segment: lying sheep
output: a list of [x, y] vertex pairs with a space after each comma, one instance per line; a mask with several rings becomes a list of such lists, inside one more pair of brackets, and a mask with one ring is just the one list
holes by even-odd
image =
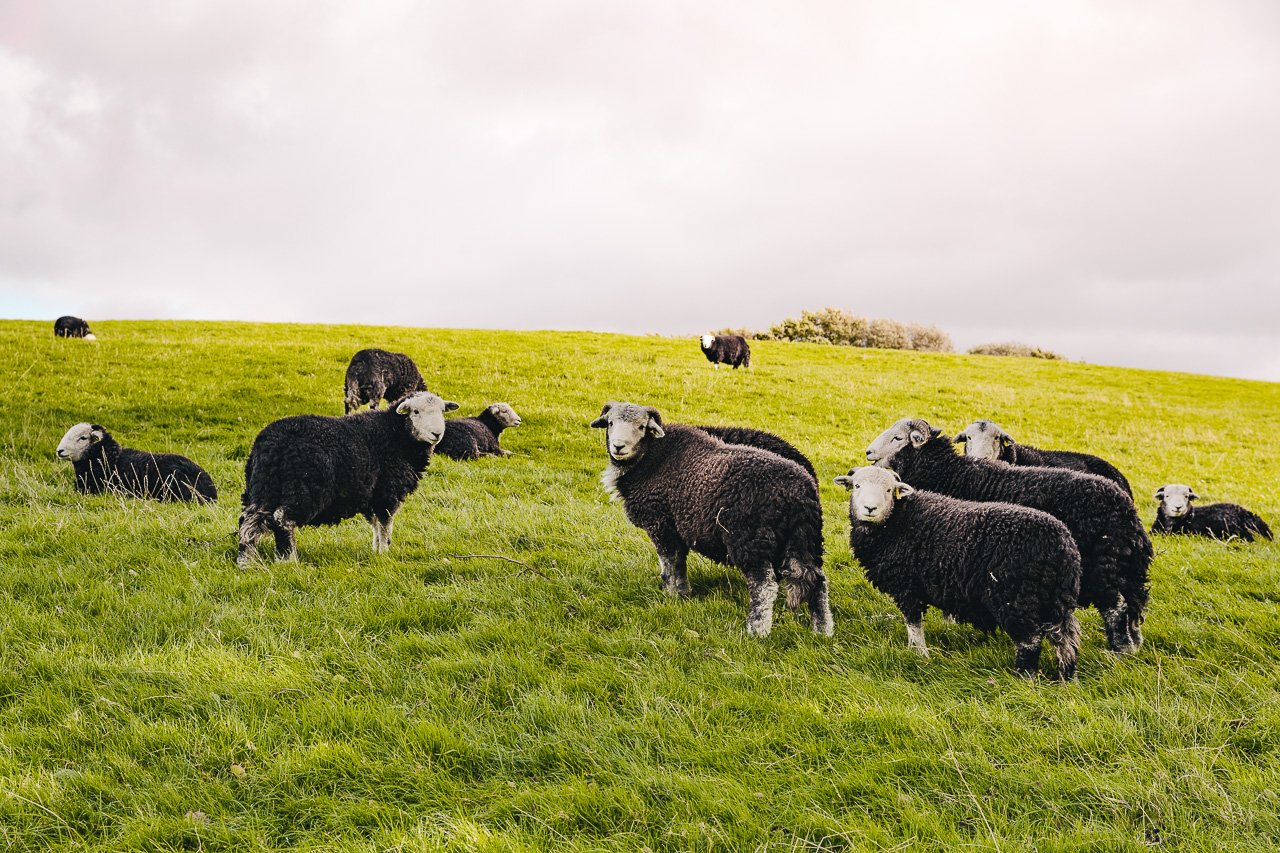
[[741, 335], [713, 335], [707, 334], [701, 336], [700, 341], [701, 349], [708, 360], [717, 368], [722, 364], [730, 364], [735, 370], [740, 366], [750, 367], [750, 348], [745, 337]]
[[1196, 507], [1191, 503], [1199, 498], [1190, 487], [1182, 484], [1168, 484], [1155, 491], [1155, 498], [1160, 502], [1151, 533], [1198, 535], [1225, 540], [1237, 537], [1246, 541], [1253, 541], [1256, 534], [1269, 540], [1273, 538], [1272, 531], [1261, 517], [1240, 505], [1231, 503], [1214, 503]]
[[495, 403], [488, 407], [476, 417], [450, 419], [446, 421], [444, 436], [436, 446], [435, 453], [454, 459], [471, 460], [483, 455], [506, 456], [511, 454], [499, 446], [499, 437], [506, 428], [520, 426], [521, 419], [510, 405], [503, 403]]
[[89, 326], [85, 320], [71, 315], [60, 316], [55, 322], [54, 329], [55, 336], [66, 338], [80, 338], [88, 340], [96, 340], [95, 336], [90, 330]]
[[863, 466], [834, 481], [850, 490], [850, 546], [872, 585], [892, 598], [906, 620], [909, 646], [927, 657], [922, 621], [929, 605], [984, 630], [1000, 627], [1015, 641], [1015, 671], [1029, 677], [1037, 672], [1042, 640], [1047, 638], [1057, 657], [1060, 679], [1074, 679], [1079, 645], [1079, 626], [1074, 614], [1081, 577], [1081, 563], [1076, 544], [1066, 526], [1045, 512], [1011, 504], [970, 502], [911, 488], [890, 470]]
[[817, 476], [813, 465], [805, 455], [787, 441], [776, 435], [765, 431], [744, 427], [700, 426], [698, 428], [727, 443], [754, 447], [768, 451], [799, 464], [817, 483]]
[[955, 441], [964, 445], [964, 454], [969, 457], [1003, 461], [1014, 465], [1061, 468], [1095, 474], [1116, 482], [1132, 500], [1132, 490], [1126, 478], [1114, 465], [1098, 456], [1079, 452], [1042, 450], [1032, 446], [1018, 443], [1000, 427], [991, 420], [979, 420], [971, 424], [955, 437]]
[[382, 553], [390, 548], [393, 517], [405, 499], [414, 492], [445, 429], [444, 413], [458, 409], [458, 405], [429, 393], [417, 393], [381, 411], [360, 412], [342, 417], [303, 415], [284, 418], [267, 425], [256, 437], [246, 464], [246, 481], [238, 533], [238, 565], [247, 566], [260, 536], [273, 532], [278, 559], [296, 560], [295, 527], [334, 524], [359, 514], [368, 520], [373, 528], [373, 552]]
[[75, 489], [84, 494], [113, 493], [165, 501], [215, 501], [217, 496], [216, 486], [207, 472], [185, 456], [167, 453], [154, 453], [123, 447], [99, 424], [79, 423], [69, 429], [57, 447], [58, 457], [71, 461], [75, 472]]
[[1153, 555], [1152, 545], [1131, 501], [1115, 483], [1098, 476], [1059, 468], [1023, 467], [956, 455], [952, 442], [922, 419], [902, 419], [879, 436], [867, 449], [867, 459], [880, 467], [890, 468], [915, 487], [966, 500], [1013, 503], [1044, 511], [1063, 522], [1074, 536], [1083, 563], [1078, 605], [1096, 607], [1102, 615], [1110, 649], [1117, 652], [1135, 652], [1143, 642], [1140, 627], [1148, 598], [1148, 571]]
[[760, 449], [726, 443], [693, 426], [664, 425], [656, 408], [610, 401], [590, 427], [605, 429], [609, 463], [601, 479], [608, 493], [622, 500], [629, 520], [649, 535], [658, 553], [661, 577], [668, 592], [686, 598], [690, 593], [685, 564], [690, 549], [717, 562], [739, 568], [746, 578], [750, 595], [747, 634], [764, 638], [770, 633], [779, 581], [787, 583], [787, 606], [794, 611], [806, 602], [814, 632], [829, 636], [834, 632], [826, 579], [822, 569], [822, 514], [816, 482], [796, 463]]
[[389, 403], [414, 393], [427, 391], [425, 382], [418, 368], [411, 358], [404, 354], [378, 349], [362, 349], [353, 356], [347, 368], [344, 385], [345, 393], [345, 411], [347, 415], [367, 403], [370, 409], [376, 409], [380, 400], [385, 400]]

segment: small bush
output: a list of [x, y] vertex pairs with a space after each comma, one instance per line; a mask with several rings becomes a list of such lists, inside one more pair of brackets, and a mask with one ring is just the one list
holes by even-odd
[[982, 344], [969, 349], [967, 354], [1026, 357], [1054, 360], [1063, 360], [1064, 358], [1061, 354], [1016, 342], [1003, 342]]
[[751, 336], [756, 338], [861, 347], [869, 347], [937, 352], [951, 352], [953, 348], [951, 338], [936, 327], [917, 324], [905, 324], [892, 320], [860, 317], [840, 309], [829, 307], [818, 311], [803, 310], [799, 318], [788, 318], [770, 328], [767, 332], [758, 332]]

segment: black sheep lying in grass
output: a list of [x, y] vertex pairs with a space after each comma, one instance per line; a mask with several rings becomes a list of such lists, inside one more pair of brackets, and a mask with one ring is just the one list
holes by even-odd
[[445, 423], [445, 434], [434, 450], [437, 454], [460, 460], [471, 460], [483, 455], [506, 456], [511, 454], [500, 446], [499, 439], [504, 429], [521, 425], [521, 419], [511, 406], [505, 403], [495, 403], [488, 407], [476, 417], [447, 419]]
[[188, 458], [178, 454], [154, 453], [123, 447], [99, 424], [79, 423], [69, 429], [57, 447], [57, 455], [72, 462], [75, 473], [75, 487], [80, 493], [95, 494], [107, 492], [166, 501], [216, 501], [217, 490], [209, 474]]
[[1257, 536], [1270, 540], [1273, 536], [1272, 531], [1261, 517], [1240, 505], [1231, 503], [1216, 503], [1199, 506], [1191, 505], [1198, 497], [1190, 487], [1182, 484], [1168, 484], [1155, 491], [1155, 497], [1160, 503], [1152, 529], [1152, 533], [1198, 535], [1224, 540], [1236, 538], [1251, 542]]

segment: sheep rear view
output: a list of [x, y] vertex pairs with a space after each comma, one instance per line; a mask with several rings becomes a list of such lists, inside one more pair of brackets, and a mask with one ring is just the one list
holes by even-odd
[[106, 492], [165, 501], [213, 502], [217, 500], [217, 489], [209, 474], [192, 460], [179, 454], [149, 452], [123, 447], [105, 428], [98, 424], [80, 423], [70, 428], [57, 447], [56, 455], [73, 463], [76, 491], [87, 494], [100, 494]]
[[1017, 442], [997, 424], [989, 420], [979, 420], [971, 424], [956, 436], [955, 441], [964, 445], [964, 455], [968, 457], [1002, 461], [1016, 466], [1026, 466], [1060, 468], [1098, 475], [1114, 482], [1132, 499], [1132, 489], [1125, 475], [1111, 463], [1096, 455], [1080, 452], [1060, 450], [1044, 450]]
[[1024, 676], [1037, 673], [1042, 641], [1047, 639], [1056, 654], [1060, 679], [1074, 679], [1079, 645], [1079, 626], [1075, 616], [1082, 567], [1076, 544], [1066, 526], [1045, 512], [1011, 504], [969, 502], [913, 488], [888, 470], [863, 466], [834, 481], [850, 490], [850, 546], [873, 586], [893, 599], [906, 620], [909, 646], [927, 657], [922, 620], [929, 606], [938, 607], [956, 619], [989, 631], [998, 626], [1016, 642], [1015, 669]]
[[757, 448], [727, 444], [693, 426], [664, 425], [656, 408], [609, 402], [591, 426], [604, 429], [609, 463], [602, 478], [605, 489], [622, 500], [629, 521], [648, 534], [658, 553], [662, 580], [668, 592], [683, 598], [691, 594], [685, 565], [690, 551], [743, 571], [749, 590], [748, 635], [763, 637], [770, 633], [780, 580], [787, 588], [786, 605], [794, 611], [807, 603], [813, 631], [829, 636], [833, 630], [826, 579], [822, 569], [822, 516], [816, 482], [798, 464]]
[[473, 460], [483, 455], [500, 456], [509, 456], [510, 452], [502, 448], [499, 442], [501, 434], [505, 429], [520, 426], [521, 419], [511, 406], [505, 403], [493, 403], [476, 417], [447, 419], [444, 436], [436, 446], [435, 453], [457, 460]]
[[71, 338], [80, 338], [88, 340], [96, 340], [96, 336], [91, 331], [87, 322], [81, 318], [69, 315], [64, 315], [56, 319], [54, 326], [54, 333], [56, 337]]
[[1240, 505], [1232, 503], [1216, 503], [1194, 506], [1192, 502], [1199, 498], [1190, 487], [1182, 484], [1167, 484], [1156, 491], [1155, 498], [1160, 502], [1155, 521], [1151, 529], [1153, 533], [1180, 535], [1197, 535], [1223, 540], [1237, 538], [1251, 543], [1257, 535], [1270, 541], [1273, 537], [1271, 529], [1260, 516]]
[[407, 354], [373, 348], [359, 350], [352, 358], [347, 368], [344, 384], [345, 413], [349, 414], [367, 403], [370, 409], [376, 409], [380, 401], [385, 400], [390, 403], [412, 394], [427, 391], [425, 382], [416, 364]]
[[1076, 541], [1083, 567], [1078, 605], [1096, 607], [1101, 613], [1110, 649], [1117, 652], [1135, 652], [1142, 644], [1141, 624], [1148, 600], [1148, 572], [1154, 553], [1151, 542], [1130, 498], [1114, 483], [1099, 476], [1059, 468], [1021, 467], [957, 455], [952, 442], [922, 419], [902, 419], [879, 436], [867, 449], [867, 459], [880, 467], [890, 468], [912, 486], [970, 501], [1013, 503], [1047, 512], [1065, 524]]
[[373, 549], [376, 554], [390, 549], [393, 518], [405, 499], [416, 490], [423, 471], [428, 467], [433, 448], [444, 432], [444, 412], [456, 410], [457, 404], [428, 393], [418, 393], [384, 410], [361, 412], [341, 417], [306, 415], [287, 417], [267, 425], [256, 438], [246, 463], [246, 483], [238, 534], [238, 565], [247, 566], [259, 538], [269, 533], [274, 534], [278, 559], [296, 560], [295, 528], [334, 524], [360, 514], [373, 526]]
[[808, 458], [794, 446], [777, 435], [761, 430], [745, 427], [699, 426], [698, 428], [728, 444], [740, 445], [754, 447], [771, 452], [785, 459], [789, 459], [804, 468], [816, 482], [817, 478], [816, 470]]

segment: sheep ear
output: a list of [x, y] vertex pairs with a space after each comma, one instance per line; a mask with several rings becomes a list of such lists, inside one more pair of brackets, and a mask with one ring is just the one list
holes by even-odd
[[606, 402], [603, 407], [599, 416], [589, 424], [589, 428], [605, 428], [608, 424], [607, 414], [615, 404], [614, 402]]
[[1198, 500], [1199, 496], [1193, 491], [1188, 492], [1188, 500]]
[[443, 412], [450, 412], [458, 410], [460, 406], [457, 402], [451, 401], [444, 401], [443, 408]]
[[910, 443], [915, 447], [922, 447], [928, 440], [921, 430], [912, 429], [909, 434]]
[[962, 444], [967, 442], [970, 438], [963, 432], [956, 435], [954, 441], [958, 444]]
[[407, 398], [398, 404], [395, 410], [398, 415], [407, 415], [409, 412], [409, 402]]
[[851, 490], [853, 486], [853, 478], [850, 476], [841, 475], [834, 478], [835, 484], [842, 486], [846, 489]]
[[1014, 445], [1014, 441], [1009, 435], [1005, 435], [1000, 437], [1000, 442], [1003, 447], [1008, 447]]
[[1154, 498], [1159, 501], [1163, 501], [1165, 488], [1163, 486], [1155, 491]]
[[940, 427], [930, 427], [930, 437], [937, 437], [941, 435], [942, 431]]
[[104, 438], [104, 431], [99, 428], [93, 428], [90, 433], [90, 437], [91, 443], [95, 444], [101, 442]]
[[650, 421], [648, 425], [648, 430], [651, 436], [655, 438], [661, 438], [665, 436], [665, 431], [663, 428], [661, 415], [655, 407], [646, 407], [646, 410], [650, 417]]
[[914, 493], [915, 489], [906, 483], [898, 482], [894, 493], [895, 499], [902, 499]]

